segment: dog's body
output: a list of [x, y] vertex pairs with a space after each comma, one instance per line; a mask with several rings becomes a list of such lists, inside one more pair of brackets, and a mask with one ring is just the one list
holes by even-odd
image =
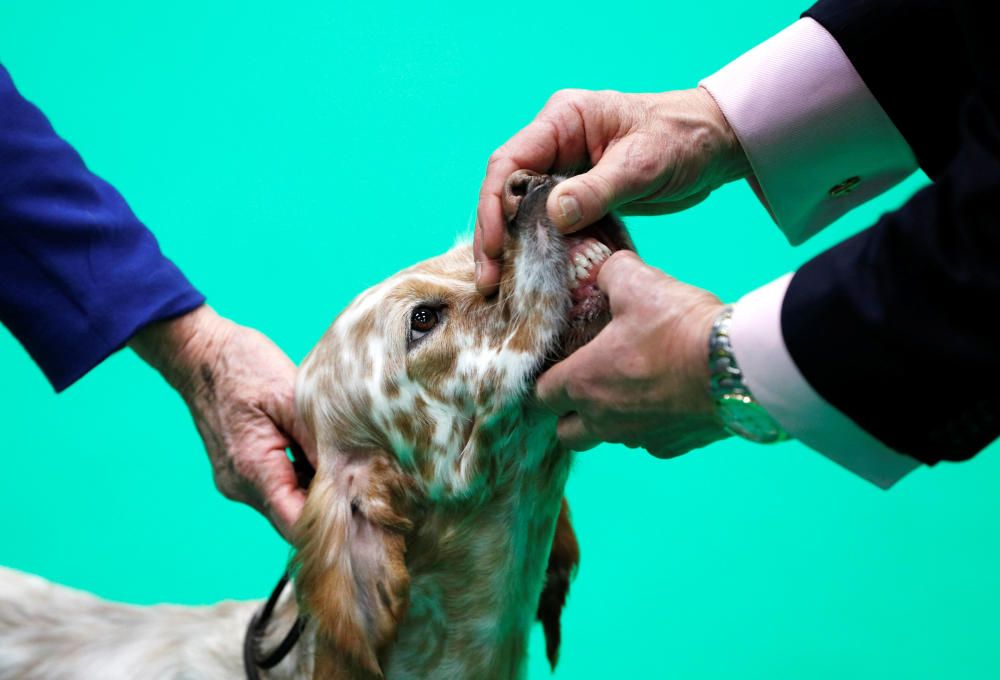
[[[467, 244], [406, 270], [361, 295], [338, 318], [303, 363], [297, 394], [299, 412], [316, 437], [319, 461], [298, 532], [295, 580], [299, 603], [285, 596], [264, 646], [274, 645], [302, 607], [311, 617], [300, 642], [280, 667], [260, 674], [266, 678], [517, 678], [522, 674], [529, 629], [537, 615], [545, 626], [550, 662], [558, 652], [559, 616], [578, 553], [562, 496], [571, 457], [556, 441], [554, 415], [541, 409], [531, 396], [534, 379], [543, 367], [591, 338], [609, 318], [606, 302], [596, 289], [596, 271], [613, 249], [632, 246], [613, 219], [588, 237], [563, 239], [543, 215], [553, 179], [522, 172], [508, 182], [504, 202], [511, 226], [499, 299], [487, 302], [474, 291], [472, 250]], [[242, 636], [256, 603], [225, 603], [206, 608], [134, 607], [112, 604], [13, 572], [0, 571], [0, 678], [242, 678]]]
[[[244, 677], [240, 643], [250, 619], [260, 603], [230, 601], [203, 607], [161, 605], [150, 607], [131, 606], [102, 600], [92, 595], [50, 583], [38, 577], [0, 568], [0, 677], [4, 680], [123, 680], [127, 679], [188, 680], [236, 680]], [[310, 677], [311, 657], [304, 647], [265, 677], [276, 680]], [[286, 601], [267, 641], [273, 648], [279, 636], [292, 625], [295, 615], [294, 602]]]

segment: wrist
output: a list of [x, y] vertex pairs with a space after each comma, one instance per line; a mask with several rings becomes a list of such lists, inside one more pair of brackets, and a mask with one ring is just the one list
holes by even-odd
[[747, 156], [735, 132], [715, 100], [706, 88], [700, 86], [694, 89], [701, 102], [713, 132], [713, 138], [716, 148], [716, 162], [718, 174], [723, 184], [749, 177], [753, 172]]
[[176, 318], [150, 323], [135, 334], [128, 344], [144, 361], [159, 372], [169, 384], [187, 399], [197, 390], [202, 381], [201, 376], [214, 362], [214, 357], [226, 338], [225, 320], [207, 305], [203, 305]]
[[[688, 376], [687, 376], [689, 403], [695, 412], [711, 415], [713, 418], [717, 418], [715, 401], [707, 387], [711, 382], [710, 364], [705, 361], [705, 339], [711, 336], [714, 323], [719, 314], [726, 307], [720, 302], [714, 301], [710, 304], [703, 304], [687, 313], [687, 323], [686, 354], [684, 365], [688, 367]], [[721, 419], [718, 428], [723, 429]]]
[[730, 340], [730, 327], [733, 307], [726, 305], [717, 313], [708, 336], [706, 364], [710, 374], [707, 391], [714, 403], [715, 413], [727, 432], [757, 443], [776, 443], [788, 439], [788, 435], [759, 402], [754, 397], [744, 379], [743, 373], [736, 360]]

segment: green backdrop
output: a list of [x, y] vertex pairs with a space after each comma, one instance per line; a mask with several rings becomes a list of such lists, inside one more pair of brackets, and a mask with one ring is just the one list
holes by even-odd
[[[119, 188], [171, 256], [223, 314], [262, 330], [299, 361], [339, 309], [362, 288], [419, 259], [438, 253], [469, 228], [486, 157], [562, 86], [647, 91], [686, 87], [793, 21], [805, 6], [789, 1], [413, 4], [175, 0], [171, 2], [0, 2], [0, 57], [25, 95], [39, 105], [96, 171]], [[795, 443], [768, 449], [733, 441], [668, 462], [610, 444], [579, 457], [568, 491], [584, 555], [564, 618], [565, 636], [557, 678], [992, 678], [1000, 676], [997, 483], [1000, 461], [992, 449], [969, 463], [918, 471], [886, 494]], [[4, 330], [0, 334], [0, 411], [4, 428], [0, 480], [0, 563], [124, 601], [201, 603], [264, 596], [281, 570], [288, 552], [262, 518], [216, 494], [197, 434], [182, 403], [154, 373], [128, 352], [119, 353], [60, 397], [55, 395], [18, 344]], [[730, 299], [785, 272], [903, 201], [924, 179], [915, 177], [799, 249], [790, 249], [745, 185], [726, 187], [705, 204], [681, 215], [629, 220], [647, 261]], [[530, 678], [549, 677], [538, 632], [531, 642]], [[718, 252], [738, 254], [740, 264], [719, 268]], [[904, 408], [911, 395], [901, 395], [885, 408]]]

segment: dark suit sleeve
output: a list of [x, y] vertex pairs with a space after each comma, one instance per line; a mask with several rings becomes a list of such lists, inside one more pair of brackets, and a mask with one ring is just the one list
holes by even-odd
[[918, 193], [900, 209], [882, 217], [876, 225], [814, 258], [795, 274], [786, 293], [780, 315], [786, 347], [805, 378], [821, 396], [890, 447], [928, 463], [969, 458], [1000, 435], [1000, 397], [995, 376], [1000, 375], [1000, 337], [994, 316], [1000, 307], [1000, 120], [987, 92], [975, 92], [966, 98], [956, 125], [960, 130], [956, 154], [936, 182]]
[[803, 14], [819, 22], [838, 42], [867, 86], [912, 148], [922, 169], [932, 178], [939, 178], [958, 151], [960, 107], [972, 91], [974, 84], [974, 68], [969, 59], [968, 49], [954, 0], [821, 0]]
[[0, 319], [33, 357], [57, 391], [66, 388], [126, 342], [139, 329], [150, 322], [176, 316], [203, 304], [204, 298], [160, 251], [152, 234], [141, 224], [115, 189], [88, 171], [79, 155], [55, 133], [43, 114], [18, 94], [6, 70], [0, 67]]

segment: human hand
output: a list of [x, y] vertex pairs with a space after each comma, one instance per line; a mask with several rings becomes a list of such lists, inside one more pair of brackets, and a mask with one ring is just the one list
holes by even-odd
[[709, 396], [708, 342], [713, 320], [723, 305], [714, 295], [679, 281], [645, 264], [631, 251], [614, 252], [598, 273], [598, 287], [609, 297], [612, 321], [590, 342], [544, 373], [537, 382], [537, 397], [559, 416], [558, 438], [572, 450], [586, 450], [605, 440], [643, 448], [659, 458], [676, 456], [728, 436]]
[[562, 90], [553, 96], [533, 121], [492, 154], [480, 192], [474, 244], [477, 286], [484, 295], [495, 292], [499, 279], [505, 224], [502, 207], [503, 186], [509, 175], [520, 168], [545, 173], [590, 169], [559, 184], [548, 197], [547, 211], [554, 224], [565, 234], [582, 229], [613, 209], [623, 214], [648, 215], [677, 212], [699, 203], [721, 184], [750, 175], [750, 165], [732, 129], [709, 93], [701, 87], [689, 90], [652, 94], [627, 94], [611, 91]]
[[212, 464], [216, 487], [228, 498], [248, 504], [262, 513], [286, 539], [290, 539], [292, 527], [300, 515], [306, 493], [298, 485], [294, 469], [286, 454], [286, 448], [296, 442], [302, 446], [310, 460], [315, 463], [313, 442], [296, 416], [293, 399], [296, 367], [286, 355], [264, 335], [219, 316], [209, 307], [204, 306], [173, 320], [150, 324], [134, 336], [129, 345], [164, 377], [183, 397], [191, 412]]

